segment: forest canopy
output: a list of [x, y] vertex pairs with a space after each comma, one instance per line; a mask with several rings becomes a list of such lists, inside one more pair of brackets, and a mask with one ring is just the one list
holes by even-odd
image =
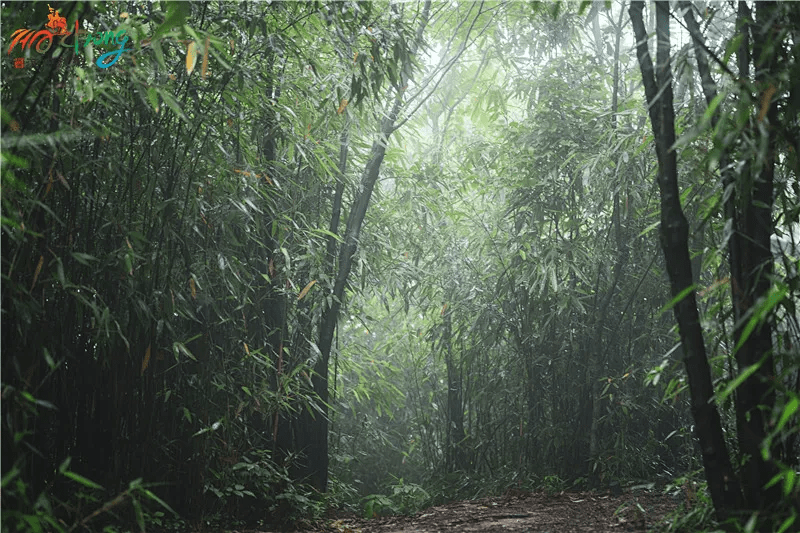
[[789, 2], [687, 2], [342, 1], [330, 2], [138, 1], [2, 2], [2, 531], [65, 531], [120, 527], [159, 528], [173, 520], [275, 524], [318, 518], [334, 508], [366, 515], [413, 512], [439, 502], [503, 493], [511, 487], [555, 491], [641, 485], [698, 500], [707, 511], [671, 525], [688, 531], [728, 523], [765, 531], [790, 531], [800, 523], [800, 317], [798, 311], [800, 244], [800, 5]]

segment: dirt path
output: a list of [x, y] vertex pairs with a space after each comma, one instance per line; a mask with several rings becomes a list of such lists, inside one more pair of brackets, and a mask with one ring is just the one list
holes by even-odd
[[433, 507], [411, 516], [394, 516], [367, 520], [359, 519], [337, 520], [329, 522], [324, 528], [313, 530], [320, 533], [415, 533], [483, 532], [578, 533], [616, 533], [630, 531], [651, 531], [678, 506], [679, 501], [664, 495], [648, 493], [625, 493], [616, 498], [606, 495], [585, 492], [581, 493], [563, 493], [552, 495], [541, 493], [526, 493], [510, 494], [503, 497], [459, 502]]

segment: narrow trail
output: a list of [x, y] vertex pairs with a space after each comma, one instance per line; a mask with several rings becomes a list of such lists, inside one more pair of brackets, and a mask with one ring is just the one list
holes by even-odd
[[318, 533], [440, 533], [461, 532], [600, 533], [616, 533], [626, 531], [654, 531], [678, 506], [681, 501], [667, 495], [644, 492], [624, 493], [618, 497], [589, 492], [563, 492], [558, 494], [509, 492], [505, 496], [468, 501], [461, 501], [433, 507], [410, 516], [395, 516], [370, 519], [345, 519], [329, 521], [324, 527], [306, 530]]

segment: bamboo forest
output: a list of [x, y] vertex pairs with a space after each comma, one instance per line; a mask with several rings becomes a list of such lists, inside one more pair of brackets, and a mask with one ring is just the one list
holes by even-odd
[[2, 211], [1, 520], [0, 533], [259, 533], [297, 531], [324, 533], [485, 532], [800, 532], [800, 16], [800, 3], [744, 0], [642, 1], [387, 0], [289, 1], [51, 1], [2, 2]]

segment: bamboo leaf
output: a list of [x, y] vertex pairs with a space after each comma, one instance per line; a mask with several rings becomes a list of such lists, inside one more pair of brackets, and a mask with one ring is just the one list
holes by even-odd
[[154, 39], [151, 41], [151, 45], [158, 64], [161, 69], [166, 71], [167, 69], [165, 61], [162, 47], [160, 42], [158, 39]]
[[684, 289], [664, 306], [660, 311], [662, 313], [672, 309], [676, 305], [679, 303], [691, 293], [695, 290], [696, 286], [697, 285], [693, 284]]
[[177, 512], [172, 509], [169, 505], [151, 491], [147, 489], [143, 489], [142, 492], [150, 499], [157, 503], [163, 508], [171, 512], [175, 517], [179, 516]]
[[189, 44], [187, 49], [185, 62], [186, 64], [186, 72], [190, 75], [193, 71], [196, 65], [198, 53], [197, 52], [197, 44], [195, 41], [191, 41]]
[[735, 354], [747, 340], [754, 329], [766, 319], [768, 314], [782, 301], [788, 296], [788, 287], [784, 285], [777, 286], [773, 285], [766, 297], [762, 298], [759, 302], [757, 307], [753, 311], [752, 315], [746, 326], [744, 327], [735, 347], [734, 352]]
[[131, 499], [132, 504], [134, 508], [136, 521], [139, 527], [139, 531], [143, 532], [146, 531], [145, 526], [145, 522], [142, 507], [137, 497], [133, 496]]
[[158, 93], [155, 87], [149, 87], [147, 90], [147, 94], [149, 102], [156, 113], [158, 113], [159, 109], [159, 100]]
[[156, 29], [151, 38], [152, 41], [156, 41], [165, 35], [171, 30], [177, 26], [181, 26], [191, 12], [191, 3], [179, 1], [168, 1], [167, 13], [164, 22]]
[[741, 385], [746, 380], [756, 372], [762, 366], [764, 359], [761, 360], [754, 364], [749, 366], [739, 373], [737, 377], [728, 384], [724, 391], [720, 393], [718, 402], [721, 403]]
[[800, 400], [798, 400], [798, 397], [793, 397], [784, 407], [780, 419], [774, 430], [776, 432], [780, 432], [792, 416], [796, 414], [800, 405]]
[[157, 89], [158, 92], [161, 98], [176, 115], [182, 120], [188, 123], [189, 121], [188, 117], [185, 115], [180, 106], [173, 96], [167, 92], [161, 89]]
[[340, 236], [326, 229], [322, 228], [316, 228], [312, 230], [311, 230], [314, 234], [315, 233], [331, 237], [338, 241], [338, 242], [343, 243], [344, 241]]
[[302, 299], [309, 291], [314, 284], [316, 284], [316, 280], [312, 280], [312, 281], [308, 283], [300, 293], [298, 296], [298, 301]]
[[147, 368], [148, 368], [151, 356], [151, 345], [148, 345], [145, 352], [142, 363], [141, 368], [141, 374], [142, 376]]
[[93, 489], [99, 490], [103, 490], [102, 486], [92, 481], [87, 478], [76, 473], [68, 470], [65, 468], [61, 472], [64, 476], [75, 481], [80, 484]]
[[87, 254], [80, 252], [72, 252], [72, 257], [79, 263], [83, 265], [89, 266], [91, 261], [99, 261], [95, 256]]
[[180, 342], [173, 342], [173, 352], [177, 358], [180, 353], [188, 357], [193, 361], [198, 362], [198, 360], [184, 344]]
[[41, 271], [43, 265], [44, 259], [43, 255], [40, 257], [34, 273], [33, 279], [30, 290], [32, 291], [35, 286]]
[[210, 43], [210, 38], [206, 36], [205, 44], [203, 52], [203, 59], [201, 73], [201, 78], [205, 79], [207, 75], [208, 69], [208, 62]]

